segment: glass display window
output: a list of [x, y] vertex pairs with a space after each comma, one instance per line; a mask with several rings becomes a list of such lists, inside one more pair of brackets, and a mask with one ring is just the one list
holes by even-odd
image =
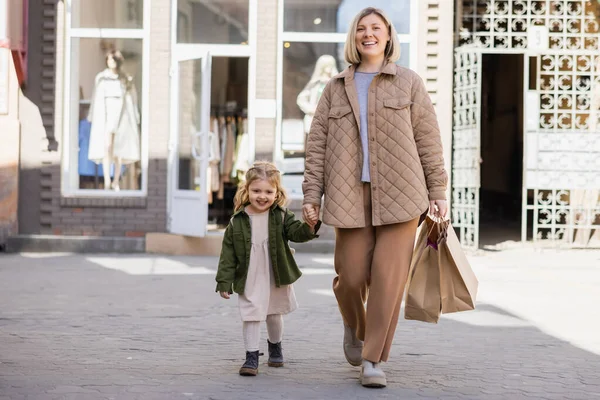
[[64, 106], [62, 180], [62, 192], [69, 195], [142, 195], [147, 181], [145, 168], [146, 162], [144, 111], [146, 104], [145, 94], [147, 61], [148, 56], [145, 46], [147, 42], [149, 13], [144, 8], [144, 0], [109, 0], [101, 2], [89, 0], [70, 0], [67, 9], [67, 36], [65, 48]]

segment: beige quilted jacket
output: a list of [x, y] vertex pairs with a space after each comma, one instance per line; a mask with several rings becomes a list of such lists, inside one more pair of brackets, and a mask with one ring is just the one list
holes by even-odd
[[[376, 76], [369, 90], [368, 99], [368, 132], [372, 201], [373, 208], [372, 223], [376, 226], [403, 222], [416, 218], [428, 210], [430, 200], [445, 199], [447, 176], [444, 166], [442, 144], [434, 108], [421, 78], [411, 70], [389, 63]], [[308, 139], [303, 187], [305, 204], [321, 205], [321, 199], [324, 194], [323, 222], [334, 227], [345, 228], [365, 227], [361, 178], [362, 150], [359, 132], [359, 104], [354, 81], [355, 66], [351, 66], [330, 80], [321, 97], [311, 127]]]

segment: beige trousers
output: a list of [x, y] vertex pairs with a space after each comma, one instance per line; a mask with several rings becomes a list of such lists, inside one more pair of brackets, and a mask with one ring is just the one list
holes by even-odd
[[334, 260], [336, 275], [333, 282], [333, 287], [344, 322], [355, 331], [358, 338], [364, 340], [363, 359], [373, 362], [387, 361], [398, 320], [404, 289], [407, 280], [414, 244], [418, 222], [418, 218], [407, 222], [373, 227], [372, 222], [371, 193], [370, 184], [363, 183], [366, 227], [353, 229], [336, 228], [336, 240]]

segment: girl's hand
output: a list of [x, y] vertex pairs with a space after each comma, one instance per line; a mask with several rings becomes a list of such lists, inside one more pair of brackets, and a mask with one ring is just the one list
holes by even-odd
[[430, 211], [429, 209], [430, 214], [435, 216], [441, 219], [445, 218], [448, 211], [448, 207], [447, 202], [446, 200], [433, 200], [435, 201], [430, 201]]
[[307, 223], [314, 231], [314, 228], [316, 225], [318, 221], [318, 216], [317, 212], [313, 209], [313, 210], [308, 212], [307, 215], [308, 215], [308, 219]]
[[306, 223], [313, 227], [317, 224], [320, 211], [320, 207], [310, 204], [306, 204], [304, 205], [303, 206], [303, 218]]
[[230, 294], [227, 292], [219, 292], [220, 296], [225, 299], [230, 299]]

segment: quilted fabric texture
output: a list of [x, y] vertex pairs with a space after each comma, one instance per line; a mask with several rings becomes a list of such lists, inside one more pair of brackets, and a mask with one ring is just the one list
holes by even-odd
[[[442, 144], [434, 108], [421, 78], [410, 70], [389, 62], [375, 78], [369, 90], [368, 99], [368, 134], [373, 212], [372, 222], [375, 226], [404, 222], [419, 216], [429, 208], [429, 200], [445, 199], [447, 176], [444, 165]], [[330, 80], [321, 97], [311, 127], [308, 139], [303, 187], [304, 203], [319, 205], [324, 194], [323, 222], [334, 227], [345, 228], [365, 227], [365, 220], [361, 182], [362, 150], [359, 132], [359, 104], [354, 81], [354, 65]]]

